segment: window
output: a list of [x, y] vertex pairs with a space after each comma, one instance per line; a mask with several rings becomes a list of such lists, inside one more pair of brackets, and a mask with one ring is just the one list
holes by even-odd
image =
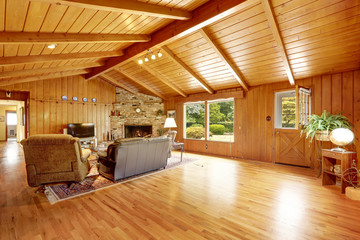
[[17, 125], [17, 114], [14, 112], [8, 112], [7, 115], [7, 125]]
[[186, 138], [191, 139], [205, 139], [205, 103], [203, 102], [199, 102], [195, 103], [186, 103], [184, 106], [184, 111], [185, 121], [184, 121], [186, 125], [185, 128], [185, 134]]
[[279, 128], [298, 129], [298, 125], [303, 125], [307, 124], [311, 114], [311, 89], [301, 88], [296, 87], [296, 90], [277, 92], [275, 95], [275, 128]]
[[[234, 142], [234, 99], [233, 98], [229, 99], [220, 99], [206, 102], [186, 103], [184, 105], [184, 121], [185, 125], [184, 130], [185, 130], [184, 135], [187, 139], [197, 139], [204, 140], [219, 141]], [[207, 116], [207, 127], [205, 124], [205, 116]]]
[[228, 99], [226, 100], [217, 100], [208, 102], [208, 120], [209, 128], [208, 135], [209, 133], [208, 139], [212, 141], [219, 141], [234, 142], [234, 99]]
[[299, 88], [299, 124], [304, 125], [306, 125], [309, 121], [311, 113], [311, 89]]
[[292, 91], [288, 91], [280, 92], [276, 93], [275, 98], [275, 127], [278, 128], [286, 128], [295, 129], [296, 127], [296, 91], [294, 90]]

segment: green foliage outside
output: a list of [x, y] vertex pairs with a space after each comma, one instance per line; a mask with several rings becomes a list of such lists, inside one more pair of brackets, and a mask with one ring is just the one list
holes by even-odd
[[[234, 102], [232, 101], [229, 101], [225, 102], [213, 103], [209, 104], [209, 109], [210, 131], [215, 135], [222, 135], [226, 132], [227, 133], [233, 133], [234, 131], [233, 123], [234, 119]], [[215, 125], [222, 125], [224, 130], [219, 130], [212, 131], [212, 126], [214, 126]], [[218, 129], [218, 126], [214, 128]]]
[[[222, 135], [225, 133], [232, 133], [233, 135], [234, 129], [233, 125], [234, 119], [234, 101], [226, 101], [228, 102], [209, 103], [209, 126], [210, 124], [209, 134], [210, 136], [217, 135]], [[185, 105], [186, 117], [186, 137], [191, 138], [200, 139], [205, 137], [205, 104], [194, 104], [190, 105]]]
[[282, 100], [282, 127], [287, 128], [295, 128], [296, 119], [296, 115], [295, 97], [283, 97]]
[[191, 127], [186, 129], [186, 134], [187, 138], [198, 139], [204, 138], [205, 136], [205, 128], [201, 127]]
[[224, 125], [216, 124], [212, 124], [214, 125], [210, 125], [210, 131], [215, 135], [223, 135], [225, 132], [225, 127]]
[[225, 128], [225, 133], [233, 133], [234, 129], [234, 122], [218, 122], [218, 124], [220, 124], [224, 126]]
[[205, 104], [194, 104], [192, 105], [185, 105], [186, 109], [186, 126], [187, 128], [190, 127], [195, 124], [199, 125], [203, 127], [205, 126]]

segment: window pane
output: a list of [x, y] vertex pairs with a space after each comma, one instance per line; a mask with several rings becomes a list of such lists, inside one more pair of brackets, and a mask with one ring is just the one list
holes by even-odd
[[296, 113], [295, 101], [295, 97], [282, 97], [282, 127], [285, 128], [295, 128], [295, 121], [296, 117], [295, 113]]
[[223, 102], [208, 103], [209, 109], [209, 140], [218, 141], [234, 142], [234, 101], [225, 101]]
[[204, 103], [201, 103], [197, 104], [189, 104], [185, 105], [185, 114], [186, 120], [185, 118], [186, 128], [186, 138], [195, 139], [205, 139], [205, 105]]
[[17, 125], [17, 117], [16, 113], [7, 113], [7, 125]]

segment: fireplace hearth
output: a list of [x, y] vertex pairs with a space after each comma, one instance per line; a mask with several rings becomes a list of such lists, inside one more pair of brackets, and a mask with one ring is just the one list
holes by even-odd
[[150, 125], [126, 125], [125, 128], [125, 138], [143, 137], [145, 137], [149, 135], [152, 135], [152, 126]]

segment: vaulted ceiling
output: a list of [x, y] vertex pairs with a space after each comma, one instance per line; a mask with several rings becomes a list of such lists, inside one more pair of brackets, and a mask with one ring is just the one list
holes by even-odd
[[[202, 92], [212, 93], [218, 90], [241, 87], [246, 91], [252, 86], [283, 81], [288, 81], [293, 84], [299, 79], [322, 74], [360, 69], [360, 0], [354, 0], [218, 0], [78, 0], [0, 0], [0, 85], [4, 86], [10, 84], [83, 74], [89, 79], [99, 78], [133, 93], [138, 92], [158, 96], [164, 99], [180, 95], [185, 97], [190, 94]], [[139, 59], [144, 59], [150, 48], [153, 53], [161, 52], [163, 56], [141, 64], [137, 63]], [[47, 48], [51, 44], [56, 44], [54, 49]]]

